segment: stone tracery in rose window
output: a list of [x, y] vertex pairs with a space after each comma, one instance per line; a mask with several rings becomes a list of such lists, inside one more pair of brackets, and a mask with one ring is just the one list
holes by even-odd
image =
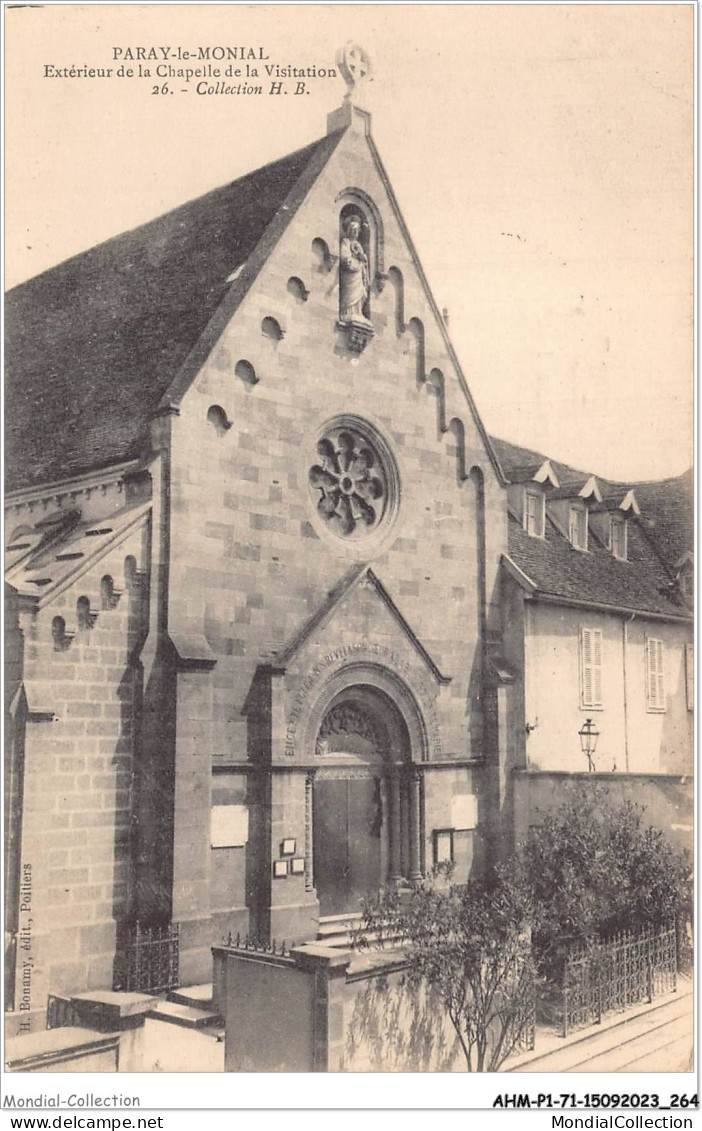
[[310, 487], [317, 500], [317, 513], [334, 532], [356, 539], [377, 526], [386, 508], [388, 492], [388, 479], [382, 461], [365, 436], [356, 429], [344, 427], [327, 432], [317, 443], [318, 461], [309, 470]]

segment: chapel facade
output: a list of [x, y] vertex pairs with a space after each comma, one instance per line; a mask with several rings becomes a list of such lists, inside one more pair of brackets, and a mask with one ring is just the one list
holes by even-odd
[[[523, 756], [519, 656], [505, 659], [504, 570], [509, 553], [508, 480], [483, 427], [374, 143], [368, 114], [349, 96], [320, 141], [29, 280], [8, 295], [8, 596], [6, 936], [8, 1002], [20, 1025], [42, 1026], [47, 996], [129, 986], [136, 932], [177, 933], [181, 985], [211, 978], [211, 948], [232, 933], [302, 943], [358, 911], [363, 896], [391, 883], [411, 884], [446, 862], [459, 883], [501, 851], [510, 834], [503, 824], [507, 777]], [[31, 909], [32, 985], [23, 980], [22, 951]]]
[[[89, 332], [74, 321], [42, 379], [59, 431], [67, 412], [81, 415], [79, 375], [99, 388], [101, 421], [86, 417], [73, 476], [58, 442], [15, 451], [22, 484], [10, 496], [10, 606], [16, 615], [19, 671], [11, 711], [16, 742], [10, 813], [23, 812], [7, 865], [16, 877], [31, 863], [38, 963], [34, 997], [112, 984], [132, 924], [178, 924], [183, 983], [209, 978], [211, 945], [231, 931], [300, 942], [317, 937], [320, 920], [357, 911], [362, 895], [392, 880], [412, 881], [450, 857], [462, 879], [489, 848], [489, 774], [484, 751], [496, 740], [485, 673], [490, 633], [497, 632], [496, 576], [507, 541], [502, 478], [370, 134], [370, 117], [348, 98], [320, 142], [17, 288], [10, 351], [27, 385], [27, 337], [46, 313], [48, 289], [93, 321]], [[10, 429], [30, 431], [37, 412], [17, 391]]]

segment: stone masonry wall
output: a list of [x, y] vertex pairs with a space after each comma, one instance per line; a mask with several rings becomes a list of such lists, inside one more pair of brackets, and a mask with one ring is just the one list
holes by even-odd
[[[438, 667], [452, 677], [439, 718], [443, 757], [462, 758], [483, 753], [481, 729], [478, 564], [480, 558], [476, 489], [467, 476], [473, 466], [481, 470], [485, 496], [487, 622], [494, 627], [494, 595], [499, 557], [507, 545], [503, 493], [365, 139], [347, 133], [209, 357], [173, 419], [169, 632], [204, 634], [218, 661], [213, 673], [212, 761], [222, 767], [246, 761], [250, 736], [245, 709], [256, 667], [289, 643], [354, 565], [367, 559]], [[318, 459], [315, 445], [322, 425], [342, 413], [365, 418], [382, 436], [397, 460], [401, 489], [397, 522], [370, 550], [320, 529], [308, 485], [308, 469]], [[337, 325], [338, 273], [314, 252], [313, 241], [323, 239], [334, 256], [338, 251], [338, 217], [349, 185], [371, 196], [383, 222], [385, 286], [372, 288], [371, 313], [376, 335], [361, 355], [352, 352]], [[244, 905], [243, 868], [237, 893], [227, 875], [228, 899]], [[285, 336], [267, 336], [263, 321], [275, 317]], [[218, 777], [219, 789], [229, 788], [225, 777]]]
[[[112, 987], [116, 923], [126, 912], [130, 897], [129, 866], [133, 748], [140, 691], [139, 669], [130, 666], [130, 658], [144, 632], [147, 595], [147, 521], [36, 614], [22, 614], [25, 643], [24, 677], [29, 708], [25, 752], [24, 807], [21, 860], [22, 876], [30, 883], [21, 903], [17, 1002], [29, 1002], [32, 1025], [41, 1027], [48, 993], [67, 993]], [[92, 625], [80, 627], [76, 615], [77, 600], [85, 595], [89, 599]], [[101, 580], [108, 574], [122, 594], [107, 605], [101, 597]], [[52, 631], [52, 621], [60, 616], [73, 637], [58, 645]], [[23, 999], [21, 973], [25, 970], [26, 991]]]

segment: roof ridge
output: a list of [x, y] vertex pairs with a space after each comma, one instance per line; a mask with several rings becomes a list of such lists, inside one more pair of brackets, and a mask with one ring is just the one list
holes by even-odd
[[548, 461], [567, 470], [573, 481], [595, 477], [601, 485], [616, 489], [635, 489], [642, 486], [654, 486], [676, 483], [694, 473], [694, 465], [675, 475], [669, 475], [661, 478], [631, 479], [624, 477], [611, 478], [596, 471], [585, 471], [555, 456], [545, 454], [537, 450], [500, 437], [491, 432], [490, 437], [491, 442], [496, 445], [496, 450], [501, 463], [500, 448], [505, 446], [515, 451], [514, 459], [522, 462], [511, 464], [509, 470], [513, 472], [530, 466], [529, 460], [535, 463]]

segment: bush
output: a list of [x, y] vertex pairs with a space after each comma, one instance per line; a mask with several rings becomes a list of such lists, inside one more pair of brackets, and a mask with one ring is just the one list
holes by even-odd
[[690, 865], [687, 857], [672, 847], [661, 830], [645, 825], [643, 808], [630, 802], [615, 806], [604, 791], [595, 790], [589, 797], [574, 792], [557, 811], [546, 814], [540, 824], [531, 830], [520, 852], [524, 886], [532, 893], [535, 909], [533, 938], [536, 962], [542, 973], [551, 979], [559, 978], [566, 953], [575, 945], [582, 945], [622, 930], [669, 925], [689, 915], [691, 907]]
[[603, 791], [594, 790], [588, 797], [574, 791], [558, 810], [545, 814], [540, 825], [532, 829], [518, 854], [483, 878], [458, 886], [450, 883], [450, 876], [437, 876], [412, 890], [391, 889], [366, 906], [363, 927], [355, 942], [367, 946], [368, 931], [379, 945], [403, 938], [410, 986], [425, 986], [438, 998], [453, 1026], [469, 1071], [496, 1071], [508, 1056], [522, 1048], [533, 1023], [535, 997], [552, 993], [560, 981], [567, 952], [622, 930], [669, 925], [691, 916], [692, 896], [689, 859], [670, 845], [662, 831], [645, 825], [643, 809], [631, 802], [614, 806]]
[[507, 1057], [521, 1047], [534, 1021], [535, 976], [530, 945], [531, 905], [520, 872], [507, 868], [497, 876], [459, 886], [427, 883], [411, 891], [390, 890], [365, 909], [364, 928], [378, 936], [378, 940], [405, 938], [409, 986], [425, 985], [437, 996], [451, 1022], [463, 1052], [468, 1071], [496, 1071]]

